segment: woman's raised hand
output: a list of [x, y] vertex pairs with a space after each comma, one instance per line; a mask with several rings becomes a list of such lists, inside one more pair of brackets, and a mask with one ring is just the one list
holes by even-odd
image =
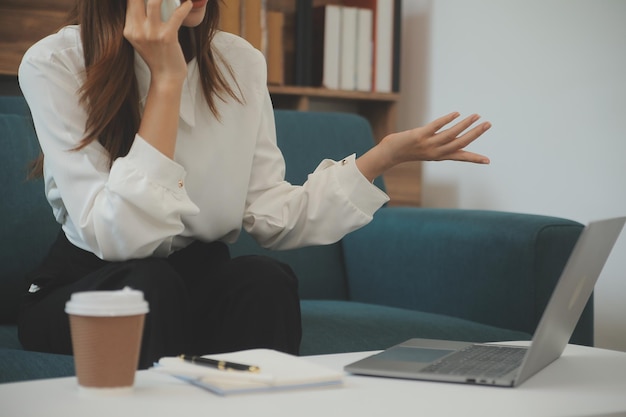
[[182, 83], [187, 74], [187, 66], [183, 52], [178, 40], [178, 31], [183, 21], [192, 9], [192, 1], [184, 1], [174, 12], [169, 20], [164, 23], [161, 19], [161, 0], [128, 0], [125, 24], [123, 34], [148, 65], [151, 71], [152, 81], [177, 81]]
[[175, 152], [182, 87], [187, 75], [187, 64], [178, 37], [178, 32], [185, 18], [192, 8], [192, 1], [185, 1], [176, 9], [168, 21], [161, 22], [161, 0], [128, 0], [124, 35], [147, 64], [151, 72], [150, 85], [138, 134], [167, 157], [173, 158]]
[[485, 164], [490, 162], [487, 157], [463, 150], [492, 126], [489, 122], [484, 122], [470, 129], [472, 125], [481, 118], [476, 114], [469, 116], [447, 129], [442, 129], [460, 116], [455, 112], [439, 118], [429, 123], [424, 126], [389, 135], [383, 139], [383, 145], [388, 147], [396, 163], [416, 160], [433, 161], [452, 160]]
[[415, 161], [437, 161], [450, 160], [486, 164], [490, 162], [486, 156], [464, 150], [467, 146], [477, 139], [491, 127], [490, 122], [484, 122], [472, 127], [481, 117], [477, 115], [471, 115], [449, 127], [444, 128], [459, 117], [459, 113], [455, 112], [439, 118], [421, 127], [391, 134], [382, 139], [380, 143], [357, 160], [357, 165], [361, 171], [370, 181], [382, 174], [391, 167], [404, 162]]

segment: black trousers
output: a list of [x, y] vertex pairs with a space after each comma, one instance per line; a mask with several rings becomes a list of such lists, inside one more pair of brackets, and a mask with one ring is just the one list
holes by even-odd
[[72, 354], [68, 315], [63, 310], [72, 293], [82, 291], [122, 289], [127, 286], [143, 291], [150, 309], [146, 317], [140, 356], [139, 368], [147, 368], [162, 356], [171, 356], [183, 353], [196, 354], [217, 353], [252, 348], [270, 348], [294, 354], [298, 353], [301, 336], [301, 319], [296, 276], [289, 266], [267, 257], [247, 256], [231, 259], [227, 246], [220, 242], [208, 243], [196, 242], [166, 258], [148, 258], [117, 262], [103, 261], [94, 255], [71, 244], [62, 231], [44, 261], [27, 279], [30, 289], [23, 297], [18, 325], [19, 339], [25, 349], [53, 353]]

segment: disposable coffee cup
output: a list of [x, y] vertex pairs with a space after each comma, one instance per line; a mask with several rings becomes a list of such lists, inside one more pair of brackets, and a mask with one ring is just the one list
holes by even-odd
[[141, 291], [131, 289], [127, 287], [121, 290], [109, 291], [91, 291], [74, 293], [66, 304], [65, 310], [69, 316], [74, 359], [79, 388], [91, 394], [118, 394], [132, 392], [139, 356], [145, 316], [149, 309]]

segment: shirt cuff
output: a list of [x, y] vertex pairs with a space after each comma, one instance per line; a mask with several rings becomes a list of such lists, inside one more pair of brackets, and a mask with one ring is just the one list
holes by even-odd
[[167, 157], [142, 138], [140, 135], [136, 134], [134, 141], [128, 154], [122, 158], [125, 162], [139, 171], [144, 173], [152, 181], [166, 188], [176, 192], [183, 188], [186, 172], [182, 166], [173, 160]]
[[376, 186], [367, 180], [367, 179], [361, 172], [356, 165], [356, 154], [351, 155], [336, 163], [335, 173], [338, 182], [350, 201], [357, 207], [365, 213], [371, 215], [390, 199], [388, 196]]

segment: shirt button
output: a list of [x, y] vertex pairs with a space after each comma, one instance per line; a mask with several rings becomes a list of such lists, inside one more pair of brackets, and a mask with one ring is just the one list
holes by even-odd
[[347, 160], [345, 159], [344, 158], [341, 162], [341, 164], [342, 166], [347, 164]]
[[179, 180], [178, 182], [178, 186], [179, 188], [183, 188], [184, 184], [183, 180]]

